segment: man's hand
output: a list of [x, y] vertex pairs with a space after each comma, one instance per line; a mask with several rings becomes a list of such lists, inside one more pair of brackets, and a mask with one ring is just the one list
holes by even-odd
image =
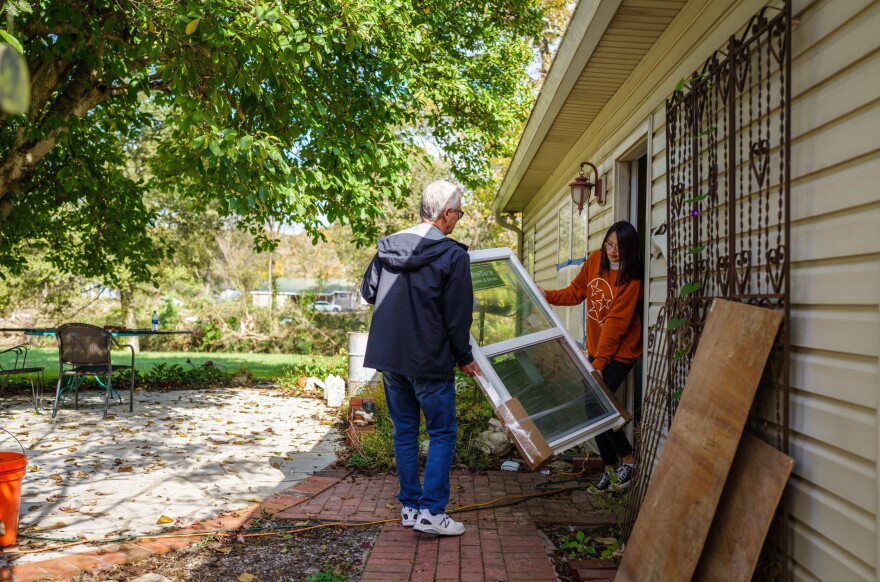
[[482, 371], [476, 361], [472, 361], [472, 362], [463, 366], [460, 366], [461, 371], [471, 377], [478, 375], [482, 375]]

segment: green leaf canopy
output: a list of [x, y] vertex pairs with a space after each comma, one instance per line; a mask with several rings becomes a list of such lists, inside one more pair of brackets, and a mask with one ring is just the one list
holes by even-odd
[[[24, 247], [48, 249], [50, 260], [61, 270], [111, 279], [123, 270], [144, 281], [163, 254], [146, 233], [157, 217], [142, 204], [146, 189], [161, 189], [215, 208], [258, 235], [269, 220], [303, 223], [314, 234], [324, 219], [350, 225], [357, 240], [373, 238], [382, 200], [400, 201], [407, 193], [407, 172], [425, 137], [438, 144], [450, 161], [453, 174], [466, 185], [476, 187], [490, 179], [490, 159], [510, 154], [534, 97], [526, 72], [542, 17], [537, 0], [464, 1], [426, 0], [415, 2], [390, 0], [244, 2], [239, 0], [169, 2], [6, 0], [3, 11], [14, 16], [14, 36], [21, 42], [32, 76], [32, 107], [27, 115], [0, 114], [0, 271], [21, 271], [26, 262], [21, 251]], [[142, 134], [163, 123], [171, 135], [137, 172], [128, 164]], [[157, 105], [172, 113], [158, 118], [151, 115]]]

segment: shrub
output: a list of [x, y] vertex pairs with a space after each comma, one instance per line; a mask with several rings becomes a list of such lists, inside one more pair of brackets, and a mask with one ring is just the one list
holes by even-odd
[[331, 374], [345, 378], [347, 374], [347, 353], [343, 352], [331, 358], [324, 357], [316, 358], [305, 358], [288, 368], [284, 374], [277, 381], [277, 385], [283, 389], [299, 390], [298, 385], [299, 378], [313, 376], [324, 380]]
[[[231, 375], [221, 368], [212, 366], [208, 367], [202, 366], [186, 368], [178, 364], [171, 364], [161, 363], [145, 371], [138, 373], [138, 380], [146, 384], [167, 386], [172, 385], [218, 385], [228, 382]], [[126, 373], [122, 373], [121, 378], [127, 378]]]

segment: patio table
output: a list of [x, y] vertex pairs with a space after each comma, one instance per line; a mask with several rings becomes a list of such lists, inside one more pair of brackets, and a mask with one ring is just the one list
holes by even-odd
[[[161, 330], [139, 329], [127, 329], [123, 328], [113, 329], [105, 329], [115, 337], [135, 337], [157, 335], [169, 335], [192, 334], [192, 330]], [[45, 328], [0, 328], [0, 333], [23, 333], [28, 336], [43, 337], [55, 337], [57, 328], [51, 327]], [[42, 385], [38, 397], [35, 395], [35, 408], [37, 411], [41, 408], [42, 400]], [[61, 391], [63, 392], [69, 390], [72, 383]], [[115, 390], [111, 389], [114, 394], [119, 397]], [[99, 384], [103, 386], [102, 382], [96, 378]]]
[[[115, 337], [132, 337], [156, 335], [192, 334], [192, 330], [159, 330], [155, 331], [148, 329], [106, 329]], [[55, 336], [56, 328], [0, 328], [0, 332], [7, 333], [23, 333], [30, 336], [36, 336], [51, 337]]]

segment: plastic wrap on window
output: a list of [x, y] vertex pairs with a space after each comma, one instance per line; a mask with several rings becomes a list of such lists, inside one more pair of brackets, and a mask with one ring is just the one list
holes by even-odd
[[539, 467], [553, 456], [553, 452], [541, 433], [529, 417], [519, 400], [514, 398], [499, 406], [495, 411], [507, 430], [513, 441], [529, 467], [533, 470]]

